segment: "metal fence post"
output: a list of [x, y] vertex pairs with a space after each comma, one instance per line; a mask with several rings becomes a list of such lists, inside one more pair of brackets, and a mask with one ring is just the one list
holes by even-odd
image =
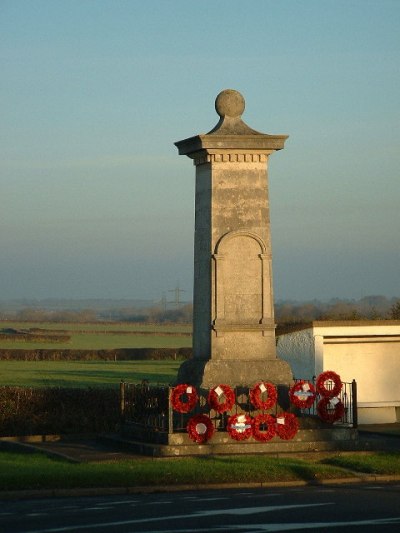
[[351, 384], [352, 394], [352, 409], [353, 427], [356, 428], [358, 427], [358, 417], [357, 396], [357, 384], [355, 380], [354, 378]]
[[171, 403], [172, 389], [173, 391], [172, 387], [168, 387], [168, 434], [172, 434], [173, 432], [173, 411]]
[[121, 379], [120, 386], [120, 415], [122, 422], [124, 421], [125, 413], [125, 382], [122, 380]]

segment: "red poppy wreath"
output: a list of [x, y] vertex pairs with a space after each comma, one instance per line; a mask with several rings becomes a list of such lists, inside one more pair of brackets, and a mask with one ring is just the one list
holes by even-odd
[[180, 413], [187, 413], [194, 409], [198, 400], [198, 395], [195, 387], [187, 384], [180, 384], [175, 387], [172, 391], [171, 396], [171, 404], [174, 410]]
[[229, 417], [227, 425], [227, 430], [229, 434], [232, 439], [240, 441], [248, 439], [252, 434], [252, 430], [253, 422], [252, 418], [248, 415], [244, 414], [240, 414]]
[[344, 417], [345, 411], [343, 403], [338, 398], [334, 397], [335, 398], [323, 398], [318, 402], [317, 407], [317, 413], [321, 420], [328, 423], [333, 423]]
[[[342, 388], [342, 384], [340, 376], [336, 373], [332, 371], [325, 371], [320, 374], [317, 378], [316, 383], [316, 390], [321, 396], [330, 398], [333, 397], [338, 396]], [[332, 381], [333, 387], [331, 384]]]
[[271, 440], [275, 436], [276, 432], [276, 420], [274, 416], [266, 414], [259, 414], [254, 418], [253, 423], [253, 436], [257, 441], [264, 442]]
[[224, 384], [220, 384], [209, 391], [208, 398], [208, 403], [210, 407], [219, 413], [222, 413], [231, 410], [235, 402], [235, 396], [234, 392], [230, 386]]
[[303, 409], [310, 408], [313, 404], [315, 400], [316, 396], [315, 388], [311, 382], [302, 380], [293, 385], [289, 390], [289, 394], [290, 402], [298, 408]]
[[289, 440], [293, 439], [297, 432], [298, 432], [299, 426], [297, 418], [294, 414], [286, 412], [277, 415], [276, 420], [276, 432], [279, 437], [284, 440]]
[[[266, 410], [272, 408], [276, 404], [277, 400], [277, 392], [276, 388], [273, 384], [266, 382], [259, 382], [251, 389], [250, 394], [250, 400], [253, 406], [257, 409]], [[262, 396], [266, 392], [266, 397], [263, 401]]]
[[213, 436], [214, 432], [214, 427], [209, 417], [203, 414], [199, 414], [192, 417], [188, 422], [187, 427], [187, 431], [190, 439], [197, 443], [201, 444], [207, 442]]

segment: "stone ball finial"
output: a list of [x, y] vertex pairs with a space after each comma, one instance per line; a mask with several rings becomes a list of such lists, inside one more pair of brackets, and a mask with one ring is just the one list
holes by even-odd
[[221, 118], [225, 117], [231, 117], [233, 118], [240, 117], [244, 111], [245, 107], [245, 102], [244, 98], [241, 93], [235, 90], [230, 89], [226, 89], [219, 93], [215, 101], [215, 107], [216, 111]]

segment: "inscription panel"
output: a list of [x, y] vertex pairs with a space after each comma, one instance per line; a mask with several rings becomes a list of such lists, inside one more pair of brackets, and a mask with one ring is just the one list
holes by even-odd
[[260, 258], [260, 245], [256, 240], [248, 236], [243, 235], [231, 238], [225, 243], [223, 252], [224, 258], [223, 262], [224, 308], [224, 319], [228, 322], [238, 323], [259, 321], [262, 317], [262, 262]]

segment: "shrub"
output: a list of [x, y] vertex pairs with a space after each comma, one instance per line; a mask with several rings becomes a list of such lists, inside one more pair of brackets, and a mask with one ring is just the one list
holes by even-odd
[[119, 389], [88, 388], [86, 389], [53, 387], [45, 388], [0, 387], [0, 436], [51, 434], [114, 432], [119, 422]]

